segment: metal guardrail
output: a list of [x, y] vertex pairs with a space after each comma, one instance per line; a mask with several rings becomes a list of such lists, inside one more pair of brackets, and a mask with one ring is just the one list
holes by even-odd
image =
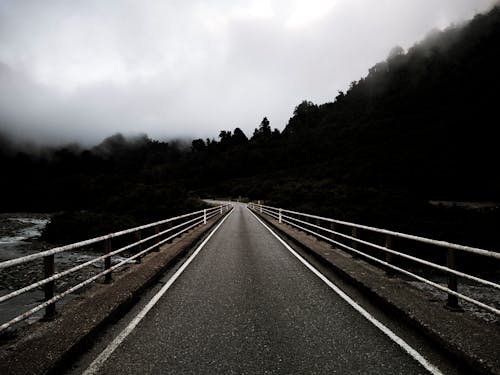
[[[0, 296], [0, 303], [4, 303], [11, 299], [29, 291], [39, 288], [43, 286], [45, 296], [44, 302], [0, 325], [0, 333], [45, 308], [45, 319], [50, 320], [56, 316], [56, 302], [96, 280], [103, 277], [106, 283], [112, 282], [112, 272], [126, 264], [132, 261], [140, 262], [140, 258], [150, 251], [158, 251], [161, 245], [172, 240], [176, 237], [201, 224], [206, 224], [211, 218], [230, 210], [231, 204], [221, 204], [221, 205], [129, 229], [55, 248], [37, 253], [0, 262], [0, 270], [17, 265], [26, 263], [43, 258], [44, 268], [44, 278], [24, 287], [4, 295]], [[93, 259], [55, 274], [55, 255], [67, 251], [74, 250], [98, 243], [103, 243], [104, 256], [97, 256]], [[71, 287], [60, 293], [55, 294], [55, 281], [67, 275], [78, 271], [100, 261], [104, 261], [104, 269], [97, 274]], [[120, 237], [129, 234], [135, 234], [135, 241], [112, 251], [112, 239]], [[113, 266], [111, 260], [113, 256], [134, 248], [138, 251], [133, 255], [123, 259]], [[142, 232], [148, 229], [154, 230], [154, 234], [142, 239]], [[147, 248], [143, 248], [143, 244], [147, 244]]]
[[[500, 289], [500, 284], [457, 270], [456, 260], [457, 252], [461, 252], [484, 257], [493, 260], [500, 260], [500, 253], [473, 247], [465, 246], [444, 241], [436, 240], [344, 221], [253, 203], [249, 203], [247, 207], [276, 219], [279, 223], [285, 223], [338, 246], [360, 257], [368, 259], [383, 266], [389, 276], [394, 276], [394, 272], [398, 272], [438, 289], [448, 294], [447, 307], [453, 310], [461, 310], [457, 300], [461, 299], [500, 316], [500, 310], [494, 307], [458, 292], [458, 276], [496, 289]], [[442, 265], [408, 254], [392, 249], [393, 238], [399, 238], [446, 249], [446, 265]], [[394, 264], [393, 255], [443, 272], [448, 275], [448, 283], [447, 287], [441, 285]], [[360, 230], [385, 235], [385, 246], [361, 239], [359, 235]], [[358, 249], [360, 244], [373, 249], [379, 250], [385, 253], [385, 259], [383, 260]], [[350, 235], [339, 231], [339, 227], [344, 227]], [[347, 243], [338, 241], [340, 239], [347, 240]]]

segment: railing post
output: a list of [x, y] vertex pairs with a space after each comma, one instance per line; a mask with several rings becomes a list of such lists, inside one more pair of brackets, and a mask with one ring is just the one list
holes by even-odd
[[207, 224], [207, 211], [208, 210], [204, 209], [203, 218], [203, 224]]
[[[458, 303], [458, 297], [449, 293], [448, 296], [446, 306], [448, 309], [456, 311], [462, 311]], [[447, 253], [447, 267], [451, 269], [456, 269], [456, 250], [448, 248]], [[458, 282], [456, 274], [448, 273], [448, 288], [456, 293], [458, 290]]]
[[[309, 217], [305, 216], [302, 221], [304, 221], [303, 226], [305, 229], [309, 229], [309, 225], [308, 225], [310, 221]], [[310, 234], [310, 232], [308, 232], [305, 230], [302, 231], [305, 233]], [[297, 216], [300, 218], [300, 215]]]
[[220, 209], [220, 213], [222, 216], [223, 212], [223, 208], [221, 205]]
[[[48, 255], [43, 258], [44, 266], [44, 278], [47, 278], [53, 276], [55, 268], [54, 261], [54, 254]], [[47, 301], [54, 297], [55, 281], [50, 281], [44, 285], [44, 300]], [[43, 318], [45, 320], [54, 320], [56, 313], [56, 308], [55, 303], [50, 303], [45, 309], [45, 314]]]
[[[167, 223], [167, 229], [171, 229], [174, 225], [173, 221], [171, 221]], [[172, 234], [172, 232], [168, 232], [167, 236], [170, 237]], [[173, 238], [169, 240], [168, 239], [167, 243], [171, 243], [173, 240]], [[160, 242], [160, 238], [158, 238], [158, 242]], [[159, 251], [159, 247], [158, 245], [158, 249]]]
[[[155, 237], [155, 244], [158, 245], [154, 247], [153, 250], [153, 251], [158, 252], [160, 249], [159, 243], [160, 241], [160, 236], [156, 236], [158, 237]], [[160, 229], [159, 225], [155, 225], [154, 230], [155, 235], [158, 235], [160, 233]]]
[[[387, 234], [386, 237], [385, 245], [386, 249], [392, 249], [392, 236], [389, 234]], [[393, 258], [391, 253], [387, 252], [385, 254], [385, 260], [387, 263], [392, 265], [393, 261]], [[390, 277], [394, 277], [395, 274], [393, 269], [387, 266], [386, 271], [386, 276]]]
[[[336, 223], [332, 222], [330, 224], [330, 230], [333, 232], [335, 232], [335, 224]], [[330, 233], [330, 237], [334, 242], [336, 237], [335, 234], [335, 233]], [[336, 245], [332, 243], [332, 246]]]
[[260, 206], [260, 213], [264, 212], [263, 211], [263, 208], [261, 204]]
[[[138, 230], [135, 234], [136, 241], [141, 241], [142, 237], [141, 230]], [[142, 243], [139, 243], [137, 247], [137, 253], [140, 253], [142, 250]], [[140, 256], [136, 258], [136, 261], [138, 264], [142, 262], [141, 258], [143, 257], [141, 256]]]
[[[356, 250], [358, 249], [358, 243], [355, 239], [351, 240], [351, 247]], [[357, 229], [356, 227], [352, 227], [351, 232], [351, 237], [356, 238], [357, 238]], [[353, 257], [355, 258], [359, 258], [359, 256], [357, 253], [353, 253]]]
[[[105, 241], [105, 254], [109, 254], [112, 250], [112, 247], [111, 238], [107, 238]], [[111, 256], [109, 256], [105, 258], [104, 263], [104, 269], [108, 271], [111, 267]], [[105, 275], [105, 279], [104, 282], [107, 283], [111, 283], [112, 281], [112, 274], [113, 273], [109, 272]]]
[[279, 213], [278, 217], [279, 215], [279, 221], [278, 219], [279, 223], [282, 223], [282, 210], [280, 207], [279, 212]]

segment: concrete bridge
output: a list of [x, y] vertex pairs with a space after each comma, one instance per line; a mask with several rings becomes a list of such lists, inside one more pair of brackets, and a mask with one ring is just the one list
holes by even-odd
[[[16, 259], [0, 263], [0, 269], [44, 258], [45, 277], [26, 288], [45, 288], [45, 302], [1, 325], [4, 335], [0, 353], [0, 374], [48, 373], [91, 374], [172, 374], [189, 373], [284, 374], [325, 373], [421, 374], [500, 373], [499, 324], [482, 321], [468, 312], [468, 306], [478, 307], [495, 319], [499, 316], [498, 306], [466, 295], [457, 285], [458, 277], [498, 292], [498, 283], [458, 271], [455, 264], [456, 251], [499, 261], [497, 253], [255, 204], [232, 203], [44, 252], [27, 259]], [[100, 281], [64, 307], [56, 309], [56, 303], [79, 288], [61, 291], [53, 286], [61, 277], [54, 266], [54, 256], [67, 249], [104, 243], [103, 269], [94, 276], [80, 283], [84, 289], [93, 281]], [[443, 247], [448, 255], [448, 264], [440, 265], [393, 248], [394, 238], [426, 243], [430, 246]], [[435, 267], [450, 278], [445, 284], [421, 276], [396, 257]], [[46, 309], [46, 320], [15, 330], [16, 324], [35, 312]], [[412, 284], [410, 275], [415, 275], [419, 284], [436, 288], [445, 293], [442, 299], [432, 297]], [[126, 235], [134, 237], [133, 242], [114, 250], [111, 241]], [[370, 230], [383, 236], [383, 245], [362, 236]], [[112, 257], [129, 250], [129, 259], [113, 265]], [[0, 297], [4, 303], [27, 290], [23, 289]], [[368, 250], [369, 246], [387, 253], [377, 256]], [[132, 265], [131, 260], [141, 261]]]

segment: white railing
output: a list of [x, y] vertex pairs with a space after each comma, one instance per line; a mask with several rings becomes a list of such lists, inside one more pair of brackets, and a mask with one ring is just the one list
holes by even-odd
[[[37, 253], [0, 262], [0, 270], [17, 265], [26, 263], [43, 258], [44, 267], [44, 278], [22, 288], [13, 291], [0, 297], [0, 303], [4, 303], [17, 296], [43, 286], [45, 295], [44, 302], [1, 324], [0, 328], [1, 332], [33, 315], [40, 310], [45, 309], [45, 319], [52, 319], [56, 314], [55, 304], [66, 296], [86, 286], [100, 278], [104, 277], [104, 281], [108, 283], [112, 281], [112, 272], [117, 269], [133, 261], [140, 263], [140, 258], [150, 251], [158, 251], [160, 246], [180, 235], [201, 224], [205, 224], [212, 218], [230, 210], [232, 204], [221, 204], [221, 205], [129, 229], [55, 248]], [[55, 255], [64, 252], [83, 248], [100, 243], [104, 244], [104, 254], [96, 257], [86, 262], [57, 273], [55, 273]], [[104, 266], [102, 271], [83, 281], [55, 295], [55, 281], [65, 276], [92, 265], [100, 261], [104, 261]], [[122, 237], [128, 234], [135, 234], [135, 242], [131, 243], [112, 251], [112, 239]], [[112, 257], [135, 248], [136, 253], [130, 256], [122, 259], [117, 264], [112, 265]], [[143, 233], [149, 231], [148, 237], [142, 238]]]
[[[275, 219], [280, 223], [285, 223], [335, 245], [354, 254], [381, 265], [385, 268], [389, 276], [393, 276], [394, 272], [398, 272], [438, 289], [448, 294], [447, 305], [450, 309], [459, 309], [458, 298], [471, 303], [500, 316], [500, 311], [497, 307], [489, 305], [471, 297], [458, 292], [458, 276], [489, 287], [500, 289], [500, 284], [457, 270], [456, 265], [457, 251], [487, 258], [493, 261], [500, 261], [500, 253], [473, 247], [460, 245], [444, 241], [436, 240], [358, 224], [264, 205], [251, 203], [247, 206], [253, 210], [267, 215]], [[392, 245], [394, 237], [446, 249], [446, 265], [441, 265], [404, 252], [393, 250]], [[446, 273], [448, 277], [448, 283], [447, 287], [423, 277], [409, 270], [395, 265], [393, 256], [401, 258]], [[369, 240], [360, 238], [360, 231], [385, 235], [385, 246], [377, 244]], [[375, 249], [383, 252], [386, 256], [382, 259], [359, 249], [360, 245], [364, 245], [365, 249]], [[343, 233], [338, 230], [344, 228]]]

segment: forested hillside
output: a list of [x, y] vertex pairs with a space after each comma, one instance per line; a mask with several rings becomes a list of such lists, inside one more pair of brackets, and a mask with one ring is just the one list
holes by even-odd
[[[0, 209], [4, 211], [65, 211], [60, 223], [96, 223], [102, 223], [86, 235], [120, 226], [151, 220], [201, 206], [196, 197], [227, 196], [266, 200], [270, 204], [482, 246], [498, 247], [499, 241], [494, 234], [500, 223], [500, 208], [475, 209], [473, 204], [467, 209], [429, 203], [435, 201], [500, 202], [500, 171], [497, 143], [500, 49], [500, 7], [486, 14], [477, 16], [467, 24], [429, 33], [426, 39], [405, 52], [400, 46], [391, 50], [388, 58], [372, 67], [364, 78], [352, 83], [346, 92], [340, 92], [332, 102], [318, 105], [307, 101], [299, 103], [284, 130], [273, 129], [267, 118], [248, 137], [239, 129], [221, 131], [217, 139], [198, 139], [189, 144], [153, 141], [146, 136], [131, 138], [115, 135], [90, 150], [74, 146], [33, 152], [20, 151], [0, 139], [0, 158], [3, 177]], [[54, 224], [52, 238], [70, 240], [67, 236], [63, 238]]]

